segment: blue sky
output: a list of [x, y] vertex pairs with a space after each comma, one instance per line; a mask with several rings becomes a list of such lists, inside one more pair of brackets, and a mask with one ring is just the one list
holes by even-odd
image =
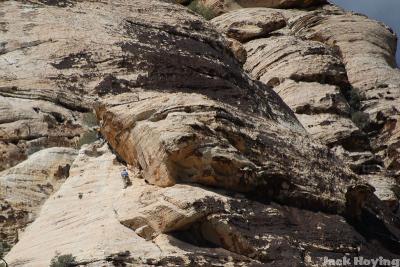
[[[365, 14], [372, 18], [377, 20], [382, 21], [389, 26], [396, 32], [399, 37], [400, 33], [400, 0], [332, 0], [330, 1], [341, 6], [346, 9], [354, 11]], [[398, 66], [400, 63], [400, 53], [399, 51], [400, 47], [400, 43], [398, 43], [398, 49], [397, 58]]]

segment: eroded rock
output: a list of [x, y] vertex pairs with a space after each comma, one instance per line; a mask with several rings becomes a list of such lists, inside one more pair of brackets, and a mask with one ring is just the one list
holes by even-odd
[[[399, 250], [399, 219], [374, 193], [383, 198], [389, 195], [384, 182], [378, 191], [352, 172], [333, 152], [308, 135], [296, 116], [316, 116], [323, 119], [319, 127], [339, 123], [337, 127], [326, 127], [326, 131], [336, 130], [331, 136], [324, 136], [322, 131], [318, 138], [330, 146], [340, 147], [356, 131], [358, 141], [366, 135], [349, 120], [353, 107], [346, 95], [351, 89], [352, 80], [347, 78], [347, 61], [338, 54], [339, 49], [296, 30], [309, 12], [304, 10], [265, 10], [282, 15], [286, 26], [269, 29], [269, 35], [249, 42], [252, 75], [262, 82], [254, 81], [242, 70], [238, 54], [212, 26], [185, 8], [167, 1], [122, 0], [107, 2], [69, 0], [65, 1], [4, 1], [0, 4], [6, 42], [0, 45], [4, 85], [0, 90], [2, 97], [47, 102], [53, 109], [61, 107], [67, 116], [80, 117], [82, 113], [95, 108], [101, 132], [107, 144], [100, 142], [83, 147], [69, 170], [62, 166], [55, 169], [54, 177], [63, 177], [69, 171], [69, 177], [57, 192], [47, 200], [36, 219], [20, 236], [20, 240], [5, 258], [14, 266], [46, 266], [57, 253], [76, 255], [79, 264], [89, 266], [135, 265], [154, 266], [243, 266], [264, 265], [319, 266], [323, 256], [363, 255], [374, 258], [379, 254], [392, 259]], [[277, 41], [283, 59], [253, 58], [258, 53], [268, 55], [259, 43], [274, 49], [268, 37]], [[344, 11], [322, 7], [317, 10], [335, 16]], [[120, 177], [128, 163], [130, 186]], [[353, 157], [365, 162], [362, 151], [351, 151]], [[290, 104], [296, 115], [268, 84], [272, 85]], [[386, 127], [387, 138], [391, 138], [394, 127]], [[378, 156], [368, 149], [365, 158]], [[55, 129], [67, 127], [58, 122]], [[287, 64], [286, 60], [293, 60], [296, 65]], [[304, 96], [310, 99], [309, 106], [304, 101]], [[6, 203], [4, 211], [12, 207]], [[371, 171], [366, 174], [381, 176]]]
[[325, 0], [268, 0], [236, 0], [232, 1], [228, 0], [201, 0], [202, 3], [207, 7], [212, 9], [215, 13], [220, 14], [225, 13], [229, 11], [244, 8], [258, 7], [273, 8], [299, 8], [312, 6], [319, 5], [326, 3]]
[[57, 191], [60, 186], [69, 175], [69, 169], [73, 161], [77, 155], [77, 150], [70, 148], [60, 148], [56, 147], [43, 150], [32, 155], [26, 160], [11, 168], [0, 173], [0, 204], [2, 208], [0, 210], [0, 233], [1, 239], [11, 245], [15, 244], [18, 240], [18, 232], [23, 229], [36, 218], [41, 206], [52, 193]]

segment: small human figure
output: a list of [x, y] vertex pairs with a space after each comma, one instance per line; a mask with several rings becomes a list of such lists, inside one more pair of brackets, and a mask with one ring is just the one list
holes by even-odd
[[131, 186], [131, 180], [130, 182], [129, 174], [125, 168], [121, 173], [121, 176], [123, 180], [124, 184], [124, 189], [128, 187], [130, 184]]

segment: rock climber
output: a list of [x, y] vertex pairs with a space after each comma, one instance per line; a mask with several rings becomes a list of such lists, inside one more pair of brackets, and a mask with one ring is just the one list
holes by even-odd
[[131, 183], [129, 176], [129, 174], [127, 170], [125, 169], [123, 169], [122, 173], [121, 171], [121, 176], [123, 180], [124, 184], [124, 188], [127, 188]]

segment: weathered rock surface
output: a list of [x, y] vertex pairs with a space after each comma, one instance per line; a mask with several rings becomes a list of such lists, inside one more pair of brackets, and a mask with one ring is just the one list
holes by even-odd
[[[292, 36], [273, 36], [268, 38], [257, 39], [244, 44], [247, 51], [247, 60], [244, 68], [251, 73], [253, 77], [265, 83], [275, 87], [276, 91], [296, 113], [299, 119], [312, 136], [329, 146], [338, 145], [354, 142], [354, 136], [364, 143], [361, 131], [350, 119], [350, 108], [339, 87], [345, 87], [348, 83], [344, 65], [332, 49], [318, 42], [312, 41], [304, 41]], [[359, 143], [355, 142], [353, 146], [360, 148]]]
[[[266, 84], [273, 86], [275, 90], [293, 110], [299, 120], [313, 137], [330, 147], [342, 147], [353, 155], [346, 160], [357, 173], [377, 175], [380, 170], [381, 180], [393, 180], [398, 174], [399, 142], [396, 129], [398, 113], [396, 108], [399, 71], [395, 68], [395, 37], [392, 31], [383, 25], [360, 15], [349, 13], [333, 6], [326, 5], [313, 11], [295, 10], [284, 10], [265, 8], [252, 8], [229, 12], [212, 20], [218, 29], [225, 33], [237, 21], [252, 21], [257, 24], [257, 16], [263, 15], [265, 25], [276, 22], [274, 18], [280, 15], [285, 18], [287, 26], [276, 29], [265, 36], [260, 35], [247, 42], [239, 36], [231, 36], [243, 42], [247, 52], [247, 60], [244, 67], [252, 76]], [[370, 155], [359, 161], [357, 154]], [[387, 187], [392, 196], [397, 196], [390, 187]], [[383, 42], [382, 46], [376, 45]]]
[[[150, 266], [180, 266], [184, 265], [203, 266], [250, 266], [280, 265], [301, 266], [321, 265], [324, 256], [340, 258], [344, 255], [360, 255], [368, 257], [378, 254], [392, 259], [395, 255], [374, 246], [359, 234], [339, 215], [329, 215], [279, 205], [274, 203], [264, 204], [250, 200], [241, 195], [231, 195], [225, 191], [217, 191], [190, 185], [175, 185], [166, 189], [146, 184], [143, 179], [138, 179], [138, 169], [131, 172], [132, 186], [124, 189], [119, 173], [123, 167], [106, 147], [97, 145], [83, 148], [71, 168], [71, 175], [56, 194], [49, 199], [43, 207], [39, 217], [21, 237], [20, 241], [7, 256], [7, 260], [14, 266], [46, 266], [57, 252], [70, 253], [77, 257], [79, 264], [90, 266], [115, 266], [111, 264], [132, 264]], [[376, 227], [375, 231], [384, 234], [383, 229]]]
[[[131, 229], [123, 225], [124, 220], [119, 218], [119, 212], [124, 209], [134, 207], [137, 196], [144, 202], [149, 193], [155, 194], [159, 189], [153, 186], [147, 185], [136, 177], [132, 177], [133, 185], [126, 190], [120, 177], [120, 171], [124, 166], [119, 163], [114, 155], [104, 146], [93, 151], [93, 148], [83, 148], [71, 167], [70, 176], [57, 193], [50, 198], [43, 207], [40, 215], [21, 237], [21, 240], [6, 257], [11, 266], [47, 266], [57, 252], [74, 255], [82, 265], [93, 266], [114, 266], [118, 264], [132, 263], [146, 266], [181, 266], [186, 264], [223, 266], [225, 264], [238, 264], [242, 265], [257, 262], [247, 258], [222, 249], [200, 248], [178, 240], [171, 236], [160, 236], [152, 241], [147, 241], [139, 236]], [[190, 191], [184, 190], [177, 190], [185, 195], [177, 195], [175, 202], [179, 202], [179, 197], [189, 197], [188, 193], [197, 191], [195, 187]], [[167, 208], [161, 207], [159, 215], [165, 214], [165, 222], [171, 219]], [[203, 210], [209, 208], [204, 204]], [[187, 219], [191, 218], [187, 215], [183, 215]], [[196, 194], [192, 197], [196, 201]]]
[[18, 231], [24, 229], [26, 225], [34, 221], [41, 206], [44, 202], [53, 192], [57, 191], [59, 187], [69, 175], [69, 169], [73, 161], [77, 155], [77, 151], [71, 148], [58, 148], [57, 147], [42, 150], [32, 155], [26, 160], [11, 168], [0, 173], [0, 235], [1, 239], [11, 245], [15, 244], [18, 239]]
[[[268, 196], [292, 199], [301, 198], [301, 194], [310, 201], [316, 201], [320, 204], [326, 205], [326, 209], [336, 208], [344, 198], [346, 184], [356, 183], [357, 178], [339, 164], [331, 153], [321, 146], [312, 145], [309, 138], [279, 126], [271, 120], [266, 120], [260, 117], [246, 117], [235, 107], [209, 100], [204, 96], [180, 93], [159, 95], [152, 93], [142, 93], [143, 101], [134, 95], [124, 95], [114, 96], [110, 99], [105, 98], [106, 104], [97, 107], [102, 133], [119, 155], [129, 164], [142, 167], [144, 178], [151, 183], [160, 186], [169, 186], [182, 182], [192, 182], [245, 192], [262, 191]], [[138, 100], [123, 104], [126, 98]], [[308, 164], [309, 160], [318, 163], [312, 166]], [[329, 203], [332, 197], [340, 201]]]
[[[255, 9], [250, 11], [250, 13], [247, 9], [243, 9], [236, 12], [217, 17], [212, 20], [212, 22], [217, 28], [221, 32], [225, 34], [229, 37], [237, 40], [241, 42], [245, 42], [257, 38], [261, 38], [276, 30], [280, 29], [286, 26], [286, 21], [282, 14], [277, 12], [275, 13], [270, 12], [264, 13], [262, 9]], [[241, 16], [242, 11], [246, 16]]]
[[[3, 131], [18, 140], [31, 132], [14, 133], [27, 112], [34, 119], [30, 127], [36, 131], [70, 140], [84, 136], [91, 127], [83, 113], [95, 109], [103, 140], [82, 148], [70, 167], [69, 176], [57, 192], [50, 196], [36, 216], [42, 202], [51, 192], [32, 196], [38, 205], [28, 210], [36, 218], [19, 237], [19, 241], [5, 257], [12, 266], [46, 266], [57, 253], [74, 255], [82, 266], [266, 266], [319, 266], [324, 256], [341, 258], [343, 254], [393, 258], [400, 252], [400, 222], [393, 212], [396, 202], [388, 180], [382, 181], [382, 172], [369, 170], [362, 178], [353, 173], [343, 161], [353, 162], [352, 169], [376, 165], [382, 167], [390, 158], [375, 152], [372, 138], [350, 120], [354, 107], [348, 97], [353, 81], [347, 77], [348, 65], [335, 47], [310, 37], [295, 25], [314, 11], [263, 9], [239, 27], [239, 35], [229, 35], [242, 41], [249, 54], [247, 68], [258, 81], [253, 80], [243, 71], [239, 61], [245, 59], [239, 44], [226, 39], [204, 20], [171, 1], [144, 0], [90, 1], [38, 1], [4, 1], [0, 3], [3, 42], [0, 57], [1, 97], [18, 103], [6, 109], [15, 116], [16, 125], [4, 125]], [[46, 111], [59, 113], [73, 122], [59, 120], [59, 115], [52, 115], [57, 122], [51, 127], [39, 126], [46, 116], [34, 109], [39, 101], [48, 104]], [[25, 148], [18, 147], [19, 142], [3, 142], [7, 153], [16, 157], [3, 168], [7, 168], [24, 159]], [[381, 135], [396, 152], [397, 127], [395, 123]], [[217, 26], [223, 30], [241, 21], [230, 15]], [[270, 28], [264, 20], [285, 19], [284, 24]], [[315, 9], [335, 16], [342, 11], [324, 7]], [[120, 175], [126, 164], [130, 171], [129, 184]], [[344, 150], [337, 156], [324, 145]], [[21, 193], [15, 183], [10, 185], [16, 196]], [[52, 175], [42, 175], [43, 182], [53, 181]], [[241, 18], [254, 9], [240, 10]], [[277, 51], [271, 55], [262, 46]], [[310, 127], [316, 119], [320, 118], [318, 126]], [[314, 138], [306, 133], [315, 128]], [[20, 101], [28, 102], [25, 112]], [[68, 128], [70, 124], [76, 126], [75, 132]], [[58, 173], [63, 173], [64, 167], [56, 168]], [[64, 151], [60, 156], [68, 156], [70, 152]], [[366, 184], [367, 180], [378, 188]], [[278, 94], [288, 102], [288, 107]], [[269, 42], [274, 38], [276, 46]]]
[[[66, 146], [73, 147], [77, 145], [80, 139], [80, 135], [90, 130], [82, 121], [82, 115], [47, 101], [26, 99], [24, 96], [2, 97], [2, 88], [0, 91], [0, 171], [9, 168], [24, 160], [31, 154], [41, 149], [48, 147]], [[2, 79], [2, 85], [4, 80]]]
[[[364, 130], [372, 132], [372, 142], [374, 150], [379, 152], [386, 157], [385, 164], [388, 168], [390, 163], [398, 159], [398, 153], [389, 153], [399, 148], [392, 140], [385, 138], [387, 129], [396, 124], [399, 113], [398, 107], [400, 103], [400, 71], [396, 68], [395, 57], [397, 39], [393, 31], [381, 23], [371, 20], [364, 16], [345, 12], [339, 9], [330, 7], [301, 16], [290, 22], [290, 28], [292, 33], [302, 38], [319, 41], [338, 50], [346, 67], [348, 79], [353, 88], [357, 93], [360, 100], [359, 108], [367, 117]], [[393, 138], [398, 140], [398, 136]]]
[[200, 0], [205, 6], [212, 9], [216, 14], [220, 14], [225, 13], [229, 11], [236, 10], [243, 8], [259, 7], [272, 8], [302, 8], [311, 6], [320, 5], [326, 3], [326, 0], [232, 0]]

